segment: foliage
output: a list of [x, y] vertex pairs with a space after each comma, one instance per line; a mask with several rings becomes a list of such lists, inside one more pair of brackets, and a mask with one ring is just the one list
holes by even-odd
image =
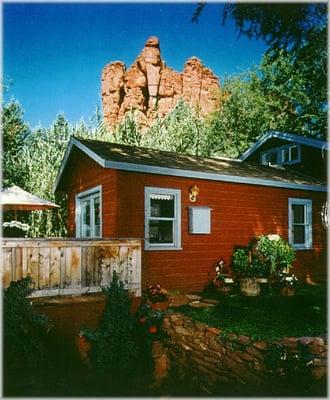
[[66, 235], [67, 202], [66, 195], [60, 193], [54, 194], [53, 187], [58, 171], [70, 138], [75, 135], [89, 138], [100, 139], [110, 137], [98, 119], [96, 126], [87, 126], [83, 121], [75, 126], [69, 125], [64, 116], [59, 114], [50, 128], [36, 128], [31, 131], [23, 121], [23, 113], [18, 103], [13, 101], [4, 107], [4, 144], [8, 143], [4, 155], [4, 186], [15, 184], [32, 193], [60, 205], [59, 209], [47, 211], [34, 211], [21, 218], [30, 225], [29, 236], [34, 237], [53, 236], [60, 237]]
[[125, 376], [132, 376], [138, 368], [140, 356], [134, 333], [134, 319], [130, 312], [131, 302], [127, 290], [124, 289], [123, 283], [119, 280], [118, 275], [114, 273], [112, 281], [109, 287], [103, 289], [103, 292], [106, 296], [106, 303], [105, 308], [99, 328], [95, 331], [84, 330], [84, 334], [93, 344], [91, 354], [91, 358], [94, 366], [110, 376], [121, 378]]
[[280, 273], [285, 269], [290, 267], [295, 258], [295, 251], [285, 240], [276, 235], [274, 238], [269, 235], [259, 235], [252, 238], [249, 243], [245, 248], [239, 248], [234, 251], [232, 259], [232, 265], [234, 273], [240, 278], [255, 277], [267, 277], [270, 275], [276, 275]]
[[280, 99], [277, 94], [280, 93], [287, 107], [291, 108], [292, 119], [288, 113], [292, 133], [296, 130], [299, 134], [317, 136], [324, 138], [326, 133], [327, 87], [327, 5], [318, 3], [312, 4], [302, 3], [292, 4], [226, 4], [223, 14], [223, 24], [230, 18], [234, 20], [236, 27], [240, 34], [263, 39], [269, 47], [265, 55], [262, 67], [268, 68], [275, 79], [271, 83], [265, 75], [263, 80], [270, 95], [273, 95], [275, 99]]
[[4, 105], [2, 112], [3, 151], [2, 161], [3, 177], [3, 185], [7, 187], [15, 184], [25, 189], [25, 184], [27, 179], [26, 164], [22, 150], [24, 142], [24, 139], [30, 132], [29, 126], [23, 121], [23, 111], [19, 103], [12, 99], [10, 102]]
[[147, 289], [144, 294], [145, 295], [145, 299], [153, 303], [165, 302], [169, 300], [169, 295], [166, 289], [162, 288], [159, 284], [155, 285], [150, 285]]
[[283, 271], [283, 270], [291, 267], [293, 262], [295, 259], [295, 251], [289, 243], [280, 237], [276, 237], [272, 239], [266, 235], [260, 235], [250, 241], [249, 247], [256, 251], [255, 256], [259, 258], [267, 267], [269, 274], [277, 274]]
[[293, 274], [284, 273], [280, 273], [278, 279], [279, 277], [279, 284], [281, 287], [294, 288], [297, 286], [298, 281], [297, 277]]
[[[17, 281], [12, 281], [9, 287], [4, 291], [3, 304], [3, 334], [5, 377], [10, 381], [16, 379], [18, 375], [30, 376], [34, 373], [37, 374], [45, 361], [46, 353], [46, 347], [45, 340], [52, 327], [52, 325], [46, 316], [35, 312], [30, 302], [27, 298], [33, 291], [31, 278], [27, 277]], [[10, 384], [6, 381], [5, 384]]]
[[139, 334], [144, 337], [147, 342], [151, 345], [152, 341], [159, 340], [165, 338], [166, 336], [162, 326], [165, 312], [159, 309], [154, 310], [148, 303], [142, 303], [136, 315], [137, 320], [139, 328]]
[[310, 30], [315, 26], [325, 26], [327, 19], [327, 8], [326, 4], [317, 3], [311, 4], [305, 3], [285, 3], [279, 4], [271, 3], [249, 4], [240, 3], [236, 4], [226, 4], [223, 13], [223, 24], [230, 19], [234, 20], [236, 28], [240, 34], [246, 35], [250, 38], [254, 37], [258, 39], [262, 38], [271, 49], [299, 48], [303, 44]]
[[234, 274], [240, 279], [245, 278], [255, 278], [260, 276], [260, 271], [259, 264], [251, 261], [249, 251], [247, 248], [239, 248], [234, 251], [232, 259], [232, 265]]
[[271, 343], [266, 350], [264, 360], [268, 375], [268, 383], [277, 387], [285, 385], [290, 386], [299, 387], [301, 393], [310, 391], [313, 386], [315, 379], [312, 374], [312, 371], [310, 367], [311, 355], [308, 354], [307, 347], [298, 343], [297, 350], [294, 352], [287, 351], [283, 346], [277, 343]]
[[126, 114], [124, 118], [117, 126], [112, 136], [113, 136], [112, 140], [117, 143], [130, 145], [135, 146], [140, 146], [142, 142], [143, 138], [142, 134], [142, 130], [137, 118], [136, 110], [132, 110]]
[[225, 333], [233, 333], [247, 335], [254, 339], [277, 339], [287, 336], [312, 336], [323, 335], [327, 330], [327, 291], [325, 285], [316, 287], [309, 285], [300, 285], [298, 292], [295, 296], [290, 297], [278, 295], [265, 295], [253, 297], [249, 297], [237, 295], [229, 295], [223, 296], [217, 292], [214, 297], [219, 300], [219, 304], [214, 307], [207, 309], [194, 309], [188, 306], [181, 307], [177, 309], [194, 318], [211, 326], [218, 327]]
[[157, 119], [154, 124], [149, 127], [143, 135], [142, 146], [160, 149], [160, 150], [173, 151], [180, 154], [203, 155], [208, 155], [207, 132], [207, 127], [200, 115], [198, 109], [190, 107], [181, 97], [176, 105], [165, 117]]

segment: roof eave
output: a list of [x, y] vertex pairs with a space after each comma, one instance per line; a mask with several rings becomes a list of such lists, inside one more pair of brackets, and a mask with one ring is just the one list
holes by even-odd
[[276, 131], [269, 131], [241, 155], [240, 160], [244, 161], [258, 149], [262, 145], [268, 140], [272, 138], [276, 138], [292, 142], [296, 142], [301, 144], [306, 145], [323, 150], [329, 150], [329, 146], [328, 142], [296, 135], [284, 132]]
[[62, 161], [54, 186], [54, 191], [55, 193], [58, 189], [71, 153], [74, 145], [90, 157], [96, 162], [104, 168], [108, 168], [135, 172], [184, 177], [236, 183], [258, 185], [272, 187], [277, 187], [285, 189], [306, 190], [322, 192], [327, 192], [327, 187], [322, 185], [318, 185], [298, 183], [283, 181], [250, 177], [246, 177], [209, 172], [197, 171], [172, 168], [141, 164], [138, 164], [105, 160], [77, 139], [73, 137], [70, 141]]
[[60, 184], [65, 171], [65, 169], [69, 159], [74, 146], [75, 146], [90, 157], [96, 162], [103, 167], [105, 167], [105, 160], [95, 153], [82, 143], [76, 138], [75, 137], [71, 137], [70, 141], [67, 148], [61, 163], [58, 174], [57, 174], [53, 188], [53, 193], [57, 192], [59, 189]]

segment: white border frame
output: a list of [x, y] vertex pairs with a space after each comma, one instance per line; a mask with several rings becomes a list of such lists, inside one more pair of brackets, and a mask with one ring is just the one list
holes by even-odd
[[103, 236], [103, 220], [102, 222], [103, 214], [103, 209], [102, 205], [103, 201], [102, 196], [102, 185], [99, 185], [92, 188], [82, 192], [79, 192], [75, 197], [75, 228], [76, 238], [85, 238], [81, 236], [80, 231], [81, 233], [81, 217], [80, 198], [88, 196], [94, 194], [99, 193], [100, 197], [100, 236], [94, 236], [86, 237], [86, 240], [87, 239], [98, 238], [102, 238]]
[[[157, 187], [144, 187], [144, 216], [145, 250], [182, 250], [181, 245], [181, 189], [176, 189]], [[150, 244], [149, 239], [149, 228], [150, 206], [150, 194], [162, 194], [173, 195], [175, 200], [175, 214], [173, 224], [173, 228], [174, 244]]]
[[[309, 250], [313, 248], [313, 240], [312, 217], [312, 199], [292, 198], [288, 198], [288, 233], [289, 243], [294, 249], [299, 250]], [[305, 205], [306, 226], [307, 224], [306, 231], [306, 236], [304, 244], [293, 244], [293, 224], [292, 217], [293, 219], [292, 207], [290, 207], [294, 204]]]

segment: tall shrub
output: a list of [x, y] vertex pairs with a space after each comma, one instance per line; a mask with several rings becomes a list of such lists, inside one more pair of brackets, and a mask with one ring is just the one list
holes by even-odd
[[119, 279], [118, 275], [114, 273], [112, 281], [109, 287], [103, 289], [103, 292], [106, 296], [106, 303], [100, 326], [95, 332], [85, 331], [86, 336], [93, 342], [93, 346], [91, 356], [94, 365], [98, 368], [114, 377], [121, 377], [129, 375], [133, 373], [138, 364], [139, 353], [134, 334], [134, 320], [130, 310], [131, 306], [131, 302], [127, 290], [125, 290], [123, 284]]

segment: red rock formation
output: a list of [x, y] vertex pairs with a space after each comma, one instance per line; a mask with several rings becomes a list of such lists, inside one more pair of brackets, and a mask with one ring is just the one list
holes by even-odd
[[198, 106], [203, 116], [213, 110], [217, 104], [215, 94], [220, 88], [218, 79], [211, 70], [203, 66], [202, 62], [195, 57], [190, 58], [185, 64], [183, 72], [179, 73], [166, 66], [161, 58], [158, 38], [150, 37], [147, 41], [144, 48], [131, 67], [127, 71], [124, 63], [116, 61], [105, 66], [102, 73], [102, 100], [105, 123], [112, 128], [121, 121], [127, 112], [132, 109], [136, 110], [140, 122], [144, 125], [148, 125], [158, 116], [162, 117], [173, 108], [180, 97], [193, 106]]

